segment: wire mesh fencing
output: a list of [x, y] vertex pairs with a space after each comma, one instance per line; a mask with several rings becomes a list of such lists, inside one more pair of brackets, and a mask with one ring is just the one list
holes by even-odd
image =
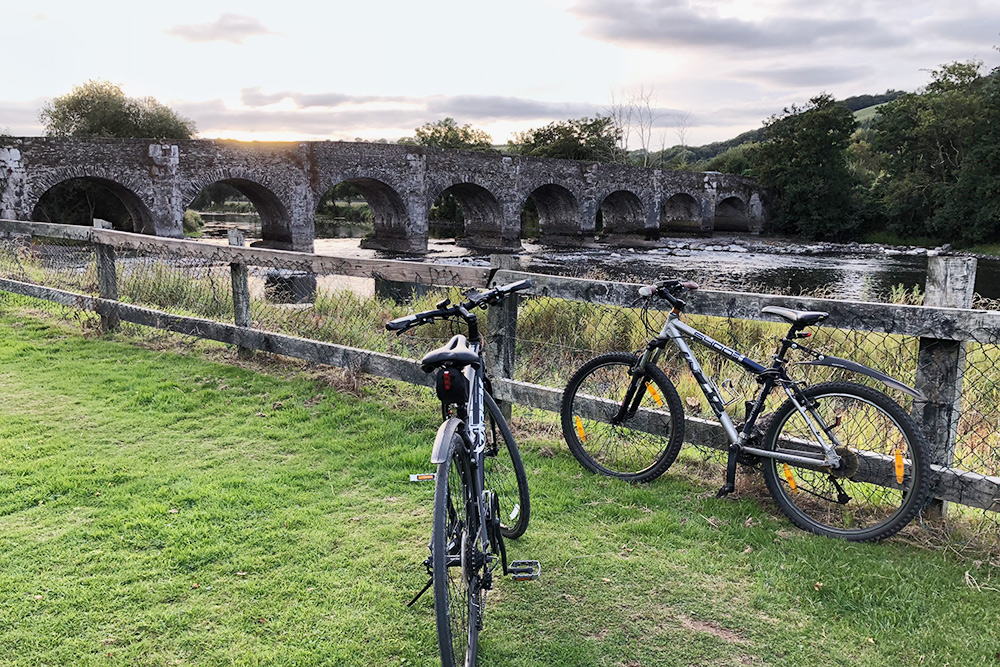
[[[375, 268], [317, 262], [313, 255], [283, 252], [234, 253], [231, 247], [217, 243], [167, 242], [161, 238], [128, 236], [128, 242], [111, 247], [82, 240], [79, 232], [68, 238], [7, 233], [0, 241], [0, 280], [59, 291], [40, 295], [72, 313], [84, 310], [73, 298], [104, 299], [182, 318], [213, 322], [414, 360], [464, 329], [454, 323], [442, 322], [422, 327], [398, 337], [385, 331], [386, 321], [417, 311], [432, 310], [440, 299], [461, 300], [457, 274], [444, 281], [452, 287], [431, 286], [428, 281], [406, 281]], [[930, 437], [936, 461], [962, 481], [951, 498], [977, 508], [962, 507], [956, 511], [979, 522], [984, 532], [1000, 533], [1000, 519], [992, 497], [1000, 461], [1000, 332], [983, 326], [960, 340], [922, 339], [914, 335], [873, 330], [868, 314], [848, 309], [827, 326], [812, 327], [813, 337], [802, 342], [821, 353], [857, 361], [912, 386], [930, 386], [934, 395], [931, 408], [900, 392], [888, 392], [919, 420], [935, 424]], [[666, 319], [666, 311], [649, 310], [645, 320], [639, 299], [620, 306], [547, 296], [525, 296], [518, 307], [512, 379], [562, 390], [573, 372], [592, 356], [613, 351], [639, 352]], [[788, 326], [777, 321], [695, 314], [684, 315], [688, 324], [767, 366]], [[737, 421], [743, 417], [743, 404], [754, 399], [760, 386], [739, 366], [724, 357], [695, 349], [707, 375], [713, 379]], [[711, 419], [712, 411], [683, 360], [669, 346], [659, 364], [678, 389], [686, 414]], [[790, 373], [810, 383], [846, 379], [886, 390], [877, 380], [831, 367], [792, 363]], [[491, 337], [489, 317], [480, 317], [487, 338]], [[30, 293], [29, 288], [6, 285], [4, 289]], [[774, 410], [782, 397], [776, 394], [767, 410]], [[800, 353], [793, 361], [804, 362], [811, 358]]]

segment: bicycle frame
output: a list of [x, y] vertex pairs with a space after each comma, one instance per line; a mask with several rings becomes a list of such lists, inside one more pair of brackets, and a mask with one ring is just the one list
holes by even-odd
[[[795, 384], [785, 373], [785, 353], [795, 344], [785, 339], [770, 368], [766, 367], [694, 328], [680, 320], [678, 313], [671, 311], [658, 337], [650, 341], [638, 367], [643, 368], [649, 363], [655, 364], [668, 340], [675, 345], [694, 376], [729, 439], [731, 453], [744, 453], [791, 463], [821, 467], [836, 467], [841, 459], [836, 449], [840, 444], [820, 417], [796, 395]], [[780, 386], [806, 421], [823, 450], [823, 459], [778, 451], [771, 451], [747, 445], [756, 422], [764, 408], [766, 399], [776, 386]], [[688, 336], [703, 346], [738, 364], [748, 372], [756, 376], [762, 385], [756, 400], [749, 405], [749, 413], [741, 432], [737, 432], [736, 427], [726, 410], [726, 404], [717, 388], [704, 372], [684, 336]], [[735, 457], [731, 457], [733, 472], [735, 474]], [[826, 433], [826, 437], [821, 437], [820, 432]]]

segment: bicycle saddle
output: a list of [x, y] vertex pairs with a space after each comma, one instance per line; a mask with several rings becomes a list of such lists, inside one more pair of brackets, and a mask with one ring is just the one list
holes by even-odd
[[767, 306], [761, 309], [761, 313], [776, 315], [795, 325], [804, 326], [809, 326], [824, 320], [829, 316], [827, 312], [815, 311], [800, 311], [782, 307], [774, 306]]
[[480, 362], [479, 355], [470, 348], [464, 335], [459, 334], [452, 337], [450, 341], [443, 346], [427, 353], [421, 360], [421, 368], [425, 373], [440, 367], [462, 368], [468, 365], [478, 366]]

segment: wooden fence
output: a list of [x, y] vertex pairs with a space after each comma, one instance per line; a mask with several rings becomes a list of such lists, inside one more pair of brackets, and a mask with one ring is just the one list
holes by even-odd
[[[241, 349], [273, 353], [424, 386], [433, 384], [415, 360], [389, 354], [252, 328], [248, 306], [247, 265], [264, 265], [315, 274], [334, 274], [439, 286], [481, 287], [530, 277], [534, 284], [528, 295], [615, 306], [633, 306], [637, 287], [628, 283], [588, 280], [527, 273], [515, 270], [510, 257], [494, 256], [491, 268], [403, 261], [352, 259], [240, 246], [240, 238], [231, 238], [231, 246], [177, 239], [168, 239], [102, 229], [0, 220], [0, 239], [23, 239], [42, 243], [54, 240], [94, 246], [97, 265], [98, 297], [8, 278], [0, 278], [0, 290], [41, 299], [100, 314], [104, 327], [113, 328], [123, 321], [234, 345]], [[938, 479], [937, 498], [991, 511], [1000, 510], [1000, 477], [951, 467], [968, 341], [1000, 341], [1000, 312], [969, 309], [975, 262], [962, 256], [932, 259], [926, 300], [935, 306], [911, 306], [706, 290], [691, 293], [686, 312], [716, 317], [761, 320], [760, 309], [768, 304], [829, 312], [828, 326], [914, 337], [920, 340], [916, 383], [928, 399], [914, 405], [914, 413], [932, 444], [932, 467]], [[119, 251], [151, 251], [231, 265], [235, 322], [231, 323], [174, 314], [118, 301], [116, 256]], [[562, 389], [518, 381], [513, 378], [519, 308], [517, 299], [511, 299], [501, 308], [490, 309], [488, 354], [492, 357], [495, 395], [498, 400], [558, 413]], [[687, 440], [724, 449], [728, 444], [718, 423], [686, 415]]]

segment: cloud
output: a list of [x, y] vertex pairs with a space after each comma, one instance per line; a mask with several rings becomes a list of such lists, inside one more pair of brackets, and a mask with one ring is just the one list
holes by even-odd
[[278, 103], [287, 99], [292, 101], [298, 108], [331, 107], [366, 104], [383, 102], [400, 103], [412, 102], [412, 98], [397, 96], [354, 96], [336, 92], [322, 93], [303, 93], [286, 91], [274, 93], [263, 93], [259, 87], [241, 89], [241, 100], [243, 104], [252, 107], [263, 107]]
[[685, 0], [666, 0], [654, 3], [641, 0], [581, 0], [571, 9], [585, 23], [585, 34], [600, 40], [630, 46], [659, 49], [672, 49], [690, 47], [760, 52], [788, 51], [836, 44], [840, 47], [883, 49], [899, 45], [907, 41], [876, 18], [856, 14], [837, 19], [825, 13], [808, 16], [777, 13], [773, 16], [762, 16], [757, 20], [721, 15], [717, 10], [706, 5], [695, 5]]
[[15, 136], [33, 136], [43, 134], [44, 129], [39, 119], [39, 110], [47, 100], [41, 98], [26, 102], [0, 101], [0, 132], [6, 131]]
[[494, 96], [440, 96], [431, 98], [427, 102], [427, 109], [436, 115], [483, 121], [508, 120], [512, 121], [555, 118], [564, 119], [595, 115], [601, 111], [599, 107], [592, 104], [582, 103], [553, 103], [514, 97]]
[[872, 72], [873, 68], [866, 66], [840, 66], [812, 65], [797, 67], [773, 67], [756, 70], [745, 70], [740, 73], [741, 78], [762, 82], [772, 86], [800, 88], [810, 88], [818, 91], [827, 86], [858, 80]]
[[164, 31], [169, 35], [181, 38], [190, 42], [210, 42], [215, 41], [228, 42], [234, 44], [242, 44], [247, 37], [259, 35], [278, 34], [266, 28], [257, 18], [228, 13], [224, 13], [214, 22], [199, 24], [178, 25]]

